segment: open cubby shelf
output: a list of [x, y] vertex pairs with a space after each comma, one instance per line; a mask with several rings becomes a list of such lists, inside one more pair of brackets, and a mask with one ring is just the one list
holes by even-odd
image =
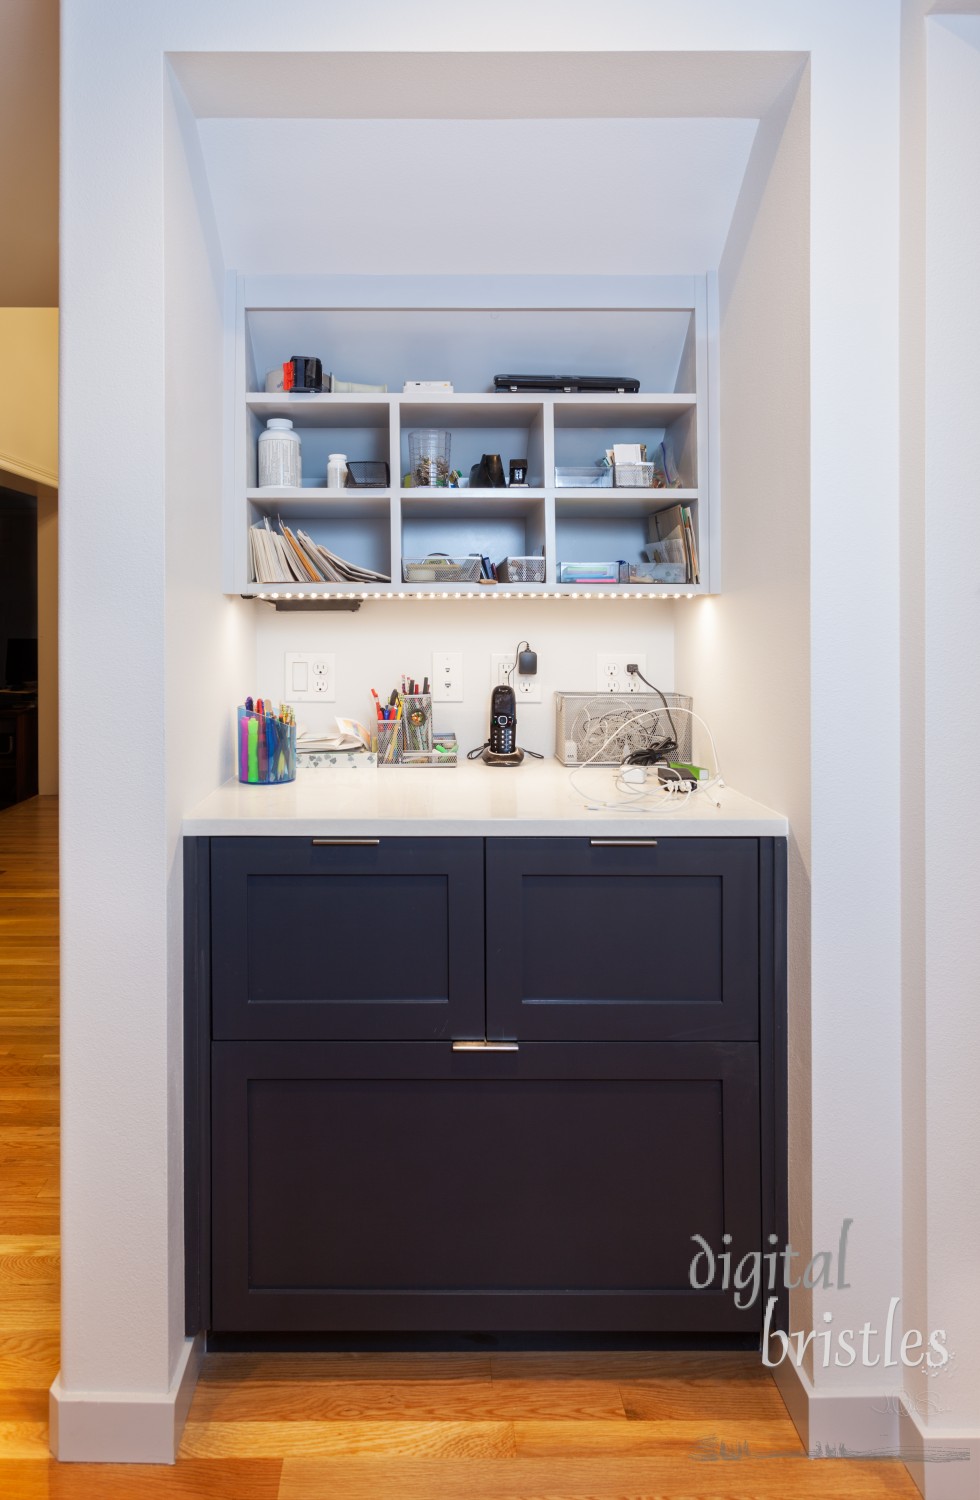
[[[498, 597], [675, 597], [713, 591], [705, 375], [708, 348], [702, 301], [692, 297], [693, 306], [663, 311], [664, 348], [656, 348], [657, 310], [636, 312], [650, 321], [650, 372], [673, 379], [678, 388], [624, 393], [499, 393], [495, 392], [271, 394], [258, 389], [277, 342], [274, 310], [241, 307], [231, 404], [236, 437], [229, 477], [226, 590], [246, 595], [365, 598], [494, 595]], [[248, 527], [266, 518], [297, 528], [354, 564], [390, 574], [391, 583], [293, 585], [254, 582], [249, 565]], [[700, 579], [683, 583], [560, 584], [559, 565], [570, 562], [641, 562], [655, 514], [677, 504], [688, 507], [699, 554]], [[500, 454], [506, 474], [511, 458], [527, 460], [529, 485], [500, 489], [407, 487], [409, 433], [418, 428], [440, 428], [451, 433], [450, 465], [466, 477], [484, 453]], [[671, 447], [681, 488], [567, 487], [556, 483], [556, 468], [593, 465], [614, 442], [645, 443], [650, 457], [663, 440]], [[506, 556], [545, 556], [545, 582], [489, 585], [403, 581], [402, 562], [436, 553], [457, 557], [480, 554], [497, 564]], [[290, 418], [302, 441], [303, 487], [295, 489], [259, 488], [257, 468], [257, 438], [270, 417]], [[388, 464], [388, 487], [327, 489], [327, 457], [332, 452]], [[291, 329], [303, 310], [291, 308], [281, 314], [284, 329]], [[308, 313], [314, 327], [333, 314], [317, 308]], [[386, 311], [373, 311], [381, 329]]]

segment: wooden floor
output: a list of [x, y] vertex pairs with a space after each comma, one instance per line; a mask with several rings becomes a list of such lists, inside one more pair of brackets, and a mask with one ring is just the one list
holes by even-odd
[[175, 1467], [56, 1465], [47, 1455], [47, 1389], [58, 1369], [57, 986], [57, 802], [36, 799], [0, 813], [0, 1491], [3, 1500], [142, 1500], [160, 1496], [222, 1500], [670, 1500], [896, 1496], [918, 1500], [918, 1492], [900, 1464], [807, 1460], [771, 1379], [753, 1357], [684, 1354], [502, 1354], [274, 1356], [209, 1355]]

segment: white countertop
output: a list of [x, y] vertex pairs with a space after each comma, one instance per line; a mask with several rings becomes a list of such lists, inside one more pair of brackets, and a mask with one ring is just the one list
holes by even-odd
[[[526, 761], [518, 768], [490, 768], [479, 762], [465, 762], [456, 768], [387, 770], [331, 767], [301, 771], [294, 783], [271, 786], [242, 785], [235, 779], [224, 784], [183, 817], [183, 833], [190, 836], [488, 836], [705, 836], [786, 837], [787, 818], [727, 787], [681, 800], [678, 807], [641, 811], [636, 805], [592, 810], [569, 782], [570, 770], [554, 760]], [[612, 767], [575, 771], [576, 782], [597, 802], [617, 800]]]

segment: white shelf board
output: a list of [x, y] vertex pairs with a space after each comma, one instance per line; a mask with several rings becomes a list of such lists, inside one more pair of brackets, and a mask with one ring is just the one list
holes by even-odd
[[583, 599], [587, 595], [592, 599], [680, 599], [709, 594], [710, 590], [703, 584], [670, 585], [588, 584], [519, 584], [433, 583], [424, 585], [367, 583], [306, 585], [260, 584], [249, 582], [238, 591], [244, 596], [271, 599], [275, 593], [280, 599], [315, 598], [355, 598], [365, 601], [378, 598], [427, 599], [439, 598], [534, 599]]
[[387, 395], [374, 393], [305, 395], [285, 393], [247, 393], [246, 408], [263, 421], [276, 417], [287, 417], [298, 427], [388, 429], [391, 401]]
[[459, 427], [482, 428], [530, 427], [542, 415], [544, 403], [540, 396], [498, 394], [492, 393], [454, 393], [439, 397], [404, 395], [398, 397], [402, 429]]
[[511, 489], [489, 488], [440, 489], [409, 488], [399, 491], [403, 517], [462, 519], [483, 519], [525, 517], [544, 502], [545, 494], [544, 488]]
[[390, 507], [390, 490], [361, 489], [291, 488], [263, 487], [245, 491], [248, 501], [263, 514], [273, 517], [279, 514], [289, 517], [328, 518], [350, 520], [387, 517]]
[[703, 584], [672, 585], [668, 584], [633, 584], [621, 583], [607, 584], [592, 583], [559, 584], [549, 585], [549, 590], [559, 597], [574, 597], [580, 599], [589, 596], [594, 599], [602, 597], [657, 598], [671, 599], [710, 592]]
[[605, 517], [616, 519], [642, 517], [678, 504], [688, 504], [698, 499], [698, 489], [664, 489], [615, 487], [601, 488], [592, 487], [583, 489], [559, 488], [555, 491], [555, 509], [557, 517], [563, 519], [585, 518], [598, 519]]
[[563, 395], [554, 397], [554, 419], [556, 428], [599, 428], [614, 425], [642, 426], [659, 429], [667, 426], [684, 412], [697, 406], [697, 396], [690, 393], [640, 394], [597, 394]]

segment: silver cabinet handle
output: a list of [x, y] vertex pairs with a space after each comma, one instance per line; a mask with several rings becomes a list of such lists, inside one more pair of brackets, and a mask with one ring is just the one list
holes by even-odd
[[604, 839], [595, 839], [590, 839], [590, 846], [595, 847], [657, 847], [658, 841], [654, 839], [618, 839], [614, 838]]
[[381, 842], [379, 838], [312, 838], [312, 846], [327, 847], [356, 847], [377, 846]]
[[510, 1041], [469, 1040], [453, 1040], [451, 1049], [455, 1052], [515, 1052], [519, 1050], [519, 1043]]

